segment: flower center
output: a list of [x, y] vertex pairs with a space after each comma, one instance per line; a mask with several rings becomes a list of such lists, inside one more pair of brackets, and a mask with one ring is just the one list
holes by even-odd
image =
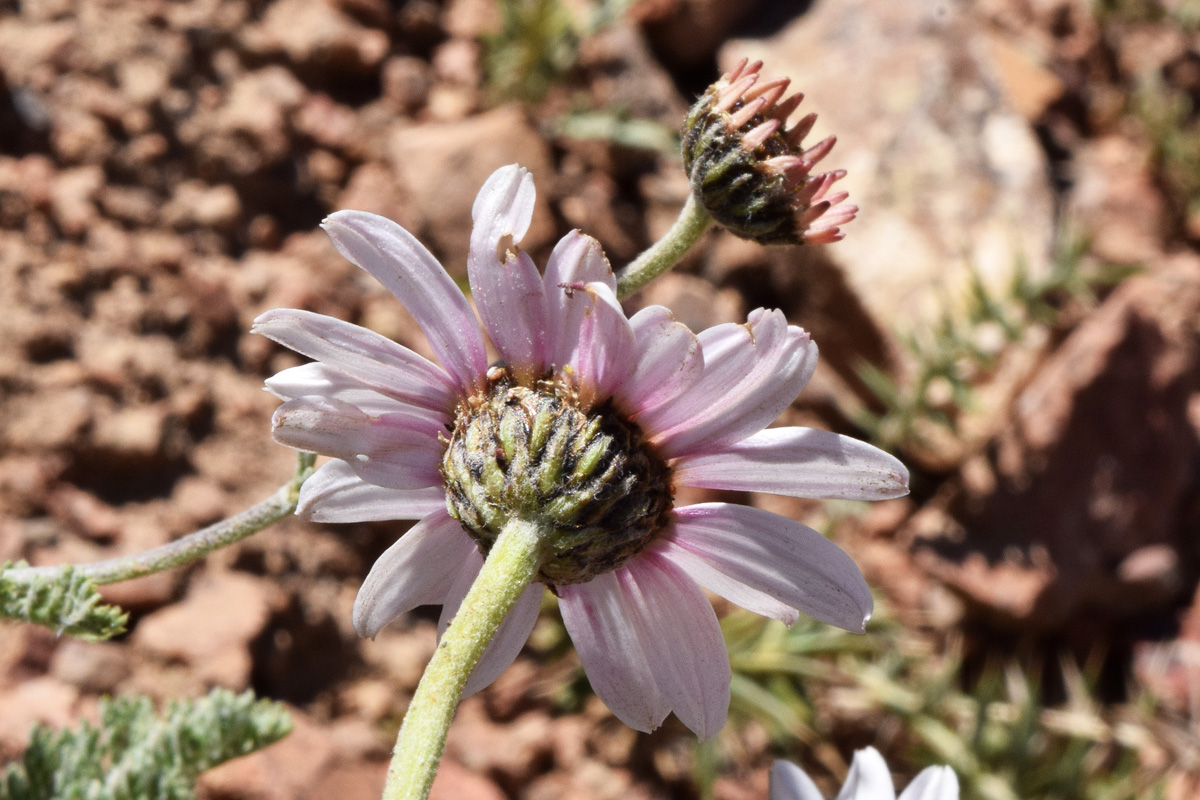
[[505, 370], [492, 370], [486, 395], [460, 404], [442, 466], [449, 511], [487, 554], [507, 520], [514, 517], [541, 524], [548, 536], [548, 552], [538, 577], [549, 586], [582, 583], [619, 566], [646, 547], [664, 527], [672, 505], [671, 470], [647, 445], [638, 427], [617, 414], [607, 403], [583, 412], [576, 404], [571, 390], [547, 379], [530, 387], [514, 384]]

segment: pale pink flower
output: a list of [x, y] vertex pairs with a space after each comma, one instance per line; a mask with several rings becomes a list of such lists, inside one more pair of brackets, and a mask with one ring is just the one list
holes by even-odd
[[[616, 298], [614, 275], [597, 242], [575, 231], [561, 239], [542, 276], [528, 255], [514, 248], [530, 226], [534, 205], [533, 178], [514, 164], [491, 175], [474, 202], [468, 276], [480, 319], [514, 381], [526, 384], [548, 377], [583, 408], [609, 408], [638, 429], [676, 485], [821, 498], [884, 499], [907, 493], [907, 471], [897, 460], [867, 443], [806, 427], [764, 429], [789, 406], [816, 368], [817, 347], [777, 310], [756, 309], [745, 324], [721, 324], [695, 336], [663, 307], [651, 306], [627, 319]], [[484, 337], [465, 295], [427, 250], [396, 223], [370, 213], [342, 210], [322, 223], [339, 251], [391, 290], [423, 328], [440, 366], [370, 330], [303, 310], [275, 309], [257, 318], [254, 330], [316, 361], [269, 378], [268, 389], [285, 401], [275, 414], [274, 437], [282, 444], [332, 457], [303, 486], [299, 512], [319, 522], [419, 519], [375, 564], [357, 596], [353, 624], [367, 638], [417, 605], [442, 604], [441, 630], [446, 628], [484, 560], [474, 540], [448, 512], [442, 464], [457, 412], [479, 402], [490, 381]], [[638, 730], [651, 731], [672, 711], [701, 737], [713, 737], [726, 720], [731, 672], [716, 615], [700, 586], [766, 616], [792, 624], [800, 611], [839, 627], [860, 632], [873, 607], [870, 592], [854, 561], [822, 535], [788, 518], [733, 503], [707, 503], [672, 509], [640, 550], [597, 578], [555, 586], [563, 618], [594, 689], [620, 719]], [[467, 695], [488, 685], [516, 658], [536, 620], [544, 586], [535, 583], [518, 601], [470, 679]]]
[[[890, 772], [881, 754], [871, 747], [856, 752], [849, 772], [836, 800], [897, 800]], [[956, 774], [949, 766], [927, 768], [918, 774], [900, 795], [899, 800], [959, 800], [959, 784]], [[815, 784], [800, 767], [785, 761], [776, 761], [771, 772], [769, 800], [824, 800]]]

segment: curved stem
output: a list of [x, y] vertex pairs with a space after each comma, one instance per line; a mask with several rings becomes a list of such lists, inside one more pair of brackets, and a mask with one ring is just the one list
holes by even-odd
[[507, 614], [536, 576], [540, 563], [542, 540], [538, 526], [521, 520], [510, 520], [497, 538], [479, 574], [441, 640], [413, 696], [400, 731], [388, 772], [383, 800], [423, 800], [428, 796], [443, 752], [450, 723], [468, 679]]
[[297, 505], [300, 487], [312, 473], [316, 455], [302, 452], [299, 456], [297, 468], [290, 481], [268, 499], [238, 514], [164, 545], [143, 552], [85, 564], [21, 568], [8, 570], [5, 576], [18, 581], [51, 576], [69, 566], [98, 585], [115, 583], [144, 576], [188, 563], [216, 550], [242, 540], [293, 513]]
[[617, 273], [617, 293], [619, 298], [623, 298], [636, 291], [678, 263], [707, 230], [712, 222], [712, 217], [701, 203], [697, 201], [694, 193], [689, 193], [688, 199], [675, 223], [665, 236]]

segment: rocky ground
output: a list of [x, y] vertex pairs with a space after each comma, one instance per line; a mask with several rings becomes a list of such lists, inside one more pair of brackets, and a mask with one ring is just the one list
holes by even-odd
[[[994, 0], [963, 2], [658, 0], [498, 4], [489, 0], [32, 0], [0, 11], [0, 560], [85, 561], [152, 547], [247, 507], [288, 479], [294, 455], [270, 441], [265, 377], [299, 360], [248, 330], [254, 316], [276, 306], [304, 308], [360, 323], [427, 353], [415, 323], [384, 291], [338, 256], [316, 225], [330, 211], [351, 207], [388, 215], [419, 235], [457, 276], [464, 273], [472, 196], [494, 167], [519, 161], [536, 176], [540, 207], [524, 244], [539, 261], [572, 226], [598, 237], [616, 266], [627, 262], [669, 226], [688, 192], [677, 158], [663, 146], [693, 96], [742, 55], [764, 58], [767, 75], [790, 75], [839, 144], [830, 160], [863, 210], [843, 243], [816, 249], [764, 249], [716, 231], [683, 264], [631, 303], [665, 303], [696, 330], [773, 305], [813, 332], [824, 361], [790, 414], [795, 421], [876, 439], [913, 467], [911, 498], [847, 511], [757, 495], [752, 502], [833, 530], [901, 618], [939, 641], [962, 638], [968, 655], [1103, 656], [1101, 696], [1114, 702], [1150, 690], [1168, 722], [1186, 732], [1200, 700], [1200, 606], [1193, 603], [1200, 571], [1200, 36], [1189, 0]], [[85, 644], [26, 627], [0, 626], [0, 764], [20, 752], [35, 721], [63, 727], [92, 712], [101, 694], [196, 695], [215, 685], [253, 689], [294, 707], [297, 731], [277, 746], [207, 774], [200, 794], [211, 799], [378, 798], [392, 737], [435, 641], [434, 617], [419, 615], [364, 644], [349, 626], [354, 593], [373, 560], [403, 529], [395, 524], [323, 526], [292, 519], [191, 567], [104, 589], [105, 597], [132, 611], [130, 632], [112, 643]], [[694, 797], [692, 738], [673, 722], [651, 736], [635, 735], [577, 687], [577, 666], [549, 609], [526, 652], [497, 684], [461, 707], [434, 796], [521, 800]], [[726, 736], [716, 798], [764, 798], [766, 765], [780, 746], [751, 724]], [[861, 720], [836, 744], [843, 755], [871, 741]], [[1175, 797], [1188, 797], [1184, 759], [1170, 785]]]

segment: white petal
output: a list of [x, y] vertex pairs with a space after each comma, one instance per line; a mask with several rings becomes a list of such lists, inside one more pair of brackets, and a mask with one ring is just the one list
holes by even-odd
[[669, 310], [661, 306], [649, 306], [636, 313], [629, 321], [635, 337], [637, 354], [635, 371], [617, 390], [617, 400], [630, 417], [635, 418], [642, 413], [674, 399], [691, 387], [703, 374], [704, 362], [699, 339], [684, 325], [676, 321]]
[[849, 437], [810, 428], [789, 427], [764, 430], [748, 438], [714, 452], [680, 458], [674, 466], [676, 485], [740, 491], [755, 491], [810, 498], [833, 499], [878, 500], [905, 496], [908, 492], [908, 471], [898, 459], [871, 445]]
[[697, 585], [670, 562], [649, 553], [643, 553], [616, 573], [626, 592], [632, 619], [659, 687], [678, 718], [702, 740], [712, 739], [726, 724], [730, 695], [731, 667], [719, 624], [711, 604]]
[[882, 756], [872, 747], [868, 747], [855, 753], [847, 778], [835, 800], [895, 800], [896, 797], [890, 772]]
[[754, 587], [766, 582], [760, 580], [751, 585], [738, 578], [724, 572], [708, 558], [700, 555], [678, 544], [670, 535], [661, 538], [648, 549], [672, 562], [697, 583], [712, 592], [747, 610], [782, 622], [790, 626], [798, 620], [799, 612], [772, 594]]
[[587, 308], [586, 297], [579, 292], [586, 284], [597, 282], [603, 283], [615, 292], [616, 282], [611, 267], [598, 242], [576, 230], [569, 233], [558, 242], [548, 261], [543, 280], [548, 304], [548, 348], [551, 365], [560, 367], [568, 362], [576, 350], [582, 321]]
[[615, 572], [600, 575], [586, 584], [559, 587], [561, 614], [594, 691], [621, 721], [638, 731], [649, 732], [660, 726], [671, 708], [659, 687], [638, 634], [631, 622], [632, 613], [626, 593], [618, 582]]
[[612, 396], [614, 389], [626, 381], [636, 368], [636, 350], [633, 333], [613, 290], [600, 283], [590, 283], [580, 293], [589, 300], [581, 325], [577, 350], [567, 362], [571, 378], [579, 393], [580, 406], [587, 408]]
[[503, 359], [513, 370], [519, 381], [528, 382], [540, 376], [548, 366], [547, 323], [547, 302], [541, 275], [527, 254], [515, 252], [515, 247], [529, 227], [534, 208], [535, 195], [532, 177], [525, 169], [513, 165], [499, 169], [489, 178], [477, 197], [473, 209], [474, 224], [468, 260], [468, 276], [483, 323]]
[[948, 766], [928, 767], [917, 775], [901, 794], [899, 800], [959, 800], [960, 789], [958, 780], [954, 771]]
[[447, 587], [469, 553], [475, 551], [475, 545], [458, 522], [442, 510], [427, 516], [397, 540], [375, 563], [359, 591], [354, 605], [353, 623], [360, 636], [373, 638], [380, 630], [399, 616], [418, 606], [439, 603], [445, 598]]
[[[675, 509], [666, 540], [702, 559], [725, 577], [821, 621], [855, 632], [862, 632], [874, 606], [869, 589], [855, 562], [843, 551], [816, 531], [790, 519], [758, 509], [732, 504], [710, 503]], [[712, 582], [710, 572], [691, 572], [694, 579], [718, 593], [729, 590], [727, 582]], [[691, 562], [677, 559], [680, 568], [689, 569]], [[742, 603], [742, 596], [732, 595], [729, 600]]]
[[528, 230], [535, 208], [536, 193], [532, 176], [524, 167], [514, 164], [499, 168], [487, 179], [475, 198], [472, 209], [472, 219], [475, 225], [472, 235], [473, 242], [476, 237], [498, 240], [502, 236], [509, 232], [515, 242], [519, 242]]
[[366, 387], [403, 402], [443, 412], [451, 411], [457, 402], [456, 387], [444, 370], [410, 350], [373, 331], [327, 316], [294, 309], [273, 309], [256, 318], [252, 330], [304, 355], [326, 364], [356, 379]]
[[441, 487], [407, 490], [388, 489], [362, 481], [346, 462], [335, 459], [327, 462], [319, 468], [306, 480], [301, 489], [296, 513], [315, 522], [340, 523], [422, 518], [446, 508], [445, 490]]
[[775, 760], [770, 775], [769, 800], [823, 800], [822, 796], [814, 783], [799, 766], [783, 760]]
[[348, 463], [360, 478], [379, 486], [409, 490], [441, 485], [440, 464], [445, 445], [437, 438], [444, 429], [442, 421], [431, 412], [411, 407], [404, 411], [372, 416], [347, 403], [329, 398], [306, 397], [286, 402], [277, 409], [273, 418], [273, 438], [285, 446], [338, 458]]
[[817, 350], [807, 333], [787, 323], [781, 312], [758, 309], [750, 314], [746, 325], [724, 325], [702, 332], [698, 337], [702, 345], [705, 365], [703, 375], [687, 392], [641, 416], [638, 422], [667, 458], [705, 452], [741, 440], [764, 428], [789, 406], [811, 376], [817, 361]]
[[322, 225], [341, 254], [381, 282], [410, 312], [424, 331], [434, 352], [462, 393], [468, 395], [482, 388], [488, 364], [482, 336], [469, 304], [458, 287], [427, 249], [399, 225], [381, 216], [359, 211], [339, 211], [326, 218]]
[[306, 397], [324, 397], [347, 403], [372, 416], [403, 411], [414, 408], [411, 404], [400, 401], [363, 386], [361, 382], [327, 365], [315, 362], [285, 369], [266, 379], [265, 386], [270, 393], [283, 400], [291, 400]]

